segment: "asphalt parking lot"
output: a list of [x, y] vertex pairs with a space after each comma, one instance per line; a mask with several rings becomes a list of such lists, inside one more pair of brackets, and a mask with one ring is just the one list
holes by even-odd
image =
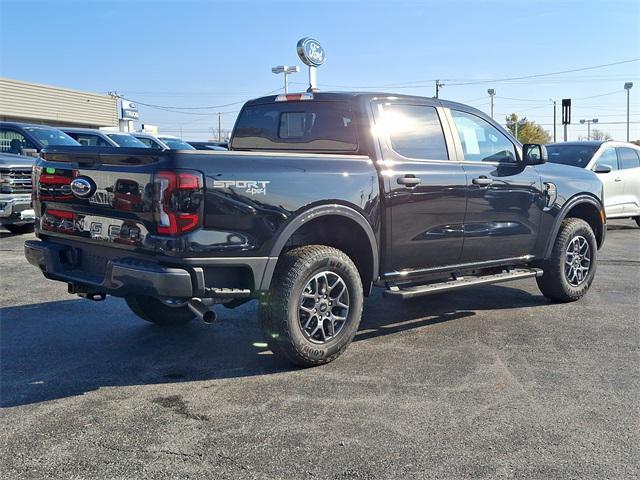
[[640, 477], [640, 231], [632, 221], [612, 221], [600, 260], [596, 280], [589, 294], [578, 303], [558, 305], [547, 303], [531, 280], [398, 302], [382, 299], [379, 293], [367, 300], [362, 326], [352, 346], [334, 363], [314, 369], [293, 369], [279, 362], [262, 346], [253, 303], [235, 310], [220, 309], [220, 322], [211, 326], [195, 322], [182, 329], [164, 330], [137, 319], [119, 298], [96, 303], [68, 296], [64, 284], [47, 281], [22, 256], [23, 237], [0, 232], [1, 287], [0, 332], [0, 469], [4, 478], [213, 478], [301, 478], [356, 479], [422, 478], [636, 478]]

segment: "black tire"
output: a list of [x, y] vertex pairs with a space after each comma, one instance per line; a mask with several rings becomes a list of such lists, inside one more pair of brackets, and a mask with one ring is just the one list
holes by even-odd
[[[587, 293], [594, 278], [597, 266], [597, 244], [595, 236], [589, 224], [578, 218], [568, 218], [563, 221], [557, 236], [555, 240], [551, 256], [542, 263], [543, 275], [537, 278], [538, 287], [546, 298], [559, 302], [570, 302], [578, 300]], [[567, 250], [571, 242], [581, 238], [585, 239], [588, 245], [590, 262], [587, 273], [580, 279], [573, 278], [575, 285], [569, 282], [565, 266], [568, 257]]]
[[162, 326], [177, 326], [186, 324], [196, 317], [186, 306], [180, 307], [171, 307], [166, 305], [156, 298], [148, 296], [128, 296], [125, 300], [130, 309], [139, 317], [144, 320]]
[[10, 232], [14, 234], [25, 234], [34, 232], [34, 224], [25, 224], [19, 225], [13, 224], [4, 225], [4, 227]]
[[637, 225], [640, 227], [640, 216], [636, 216], [635, 218], [634, 216], [634, 219]]
[[[269, 293], [260, 298], [259, 317], [265, 338], [273, 353], [298, 366], [309, 367], [328, 363], [336, 359], [348, 347], [356, 333], [361, 319], [364, 297], [360, 274], [352, 261], [344, 252], [331, 247], [319, 245], [310, 245], [293, 249], [282, 255], [276, 268]], [[303, 291], [313, 279], [325, 273], [336, 281], [328, 291], [328, 298], [316, 300], [310, 302], [329, 302], [337, 284], [338, 278], [343, 282], [339, 291], [347, 290], [347, 297], [339, 297], [348, 301], [348, 311], [343, 311], [344, 320], [338, 329], [333, 321], [325, 325], [325, 321], [316, 317], [312, 320], [302, 318], [299, 310], [302, 303]], [[324, 337], [324, 341], [315, 341], [303, 332], [302, 321], [313, 322], [322, 331], [317, 335]], [[339, 303], [333, 298], [333, 307], [326, 305], [317, 309], [321, 315], [333, 315]], [[329, 339], [324, 335], [329, 330]], [[319, 283], [315, 283], [320, 291]]]

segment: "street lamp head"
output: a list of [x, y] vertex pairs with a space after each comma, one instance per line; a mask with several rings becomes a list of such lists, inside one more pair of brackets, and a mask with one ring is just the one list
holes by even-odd
[[272, 67], [272, 73], [277, 74], [285, 73], [286, 74], [296, 73], [300, 71], [298, 66], [291, 66], [282, 65], [278, 66]]
[[490, 96], [494, 96], [495, 94], [495, 89], [488, 89], [487, 92]]
[[624, 89], [626, 90], [630, 90], [633, 86], [633, 82], [626, 82], [624, 85]]
[[591, 120], [593, 124], [594, 123], [598, 123], [598, 119], [596, 118], [595, 118]]
[[585, 124], [586, 122], [586, 120], [582, 119], [580, 120], [580, 124]]

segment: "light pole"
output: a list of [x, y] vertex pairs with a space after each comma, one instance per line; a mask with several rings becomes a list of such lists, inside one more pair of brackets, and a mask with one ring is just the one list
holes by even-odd
[[282, 65], [280, 66], [272, 67], [272, 73], [277, 74], [284, 73], [284, 93], [287, 94], [288, 92], [288, 75], [299, 72], [299, 66], [290, 66]]
[[552, 99], [549, 100], [553, 103], [553, 141], [556, 142], [556, 101]]
[[508, 122], [508, 126], [514, 125], [514, 135], [517, 141], [518, 139], [518, 126], [521, 126], [526, 124], [526, 123], [525, 119], [520, 119], [522, 120], [510, 121]]
[[493, 120], [494, 114], [494, 103], [495, 89], [488, 89], [487, 92], [488, 93], [490, 97], [491, 109], [491, 117]]
[[590, 129], [591, 123], [597, 124], [598, 123], [598, 119], [596, 118], [592, 119], [588, 119], [586, 120], [582, 119], [580, 120], [580, 124], [587, 124], [587, 133], [588, 131], [587, 137], [587, 141], [591, 140], [590, 139]]
[[626, 132], [626, 141], [629, 142], [630, 140], [630, 136], [629, 123], [630, 125], [629, 116], [629, 111], [630, 99], [629, 101], [630, 95], [630, 91], [633, 86], [633, 82], [627, 82], [624, 84], [624, 88], [627, 92], [627, 105]]

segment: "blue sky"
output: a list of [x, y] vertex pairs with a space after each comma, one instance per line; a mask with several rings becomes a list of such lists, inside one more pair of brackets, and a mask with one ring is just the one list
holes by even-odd
[[[223, 127], [231, 127], [242, 101], [279, 88], [283, 79], [271, 73], [271, 67], [279, 64], [302, 65], [295, 52], [296, 41], [305, 35], [319, 39], [327, 53], [327, 63], [319, 69], [319, 85], [322, 90], [375, 89], [430, 96], [434, 95], [433, 79], [440, 79], [445, 84], [440, 97], [468, 103], [489, 112], [488, 87], [496, 89], [495, 110], [497, 119], [514, 112], [539, 122], [551, 132], [553, 111], [549, 99], [574, 98], [573, 119], [599, 117], [599, 128], [623, 141], [625, 125], [626, 113], [625, 81], [633, 81], [631, 114], [633, 139], [640, 138], [640, 99], [640, 74], [640, 61], [610, 67], [516, 81], [477, 82], [568, 70], [640, 58], [640, 1], [404, 1], [260, 1], [60, 1], [0, 0], [0, 76], [97, 92], [115, 91], [134, 101], [167, 107], [218, 107], [181, 113], [141, 106], [141, 121], [159, 125], [162, 131], [199, 139], [210, 136], [209, 128], [217, 126], [217, 111], [223, 111]], [[304, 70], [292, 77], [292, 89], [304, 90], [306, 77]], [[571, 125], [570, 138], [586, 134], [585, 126]]]

